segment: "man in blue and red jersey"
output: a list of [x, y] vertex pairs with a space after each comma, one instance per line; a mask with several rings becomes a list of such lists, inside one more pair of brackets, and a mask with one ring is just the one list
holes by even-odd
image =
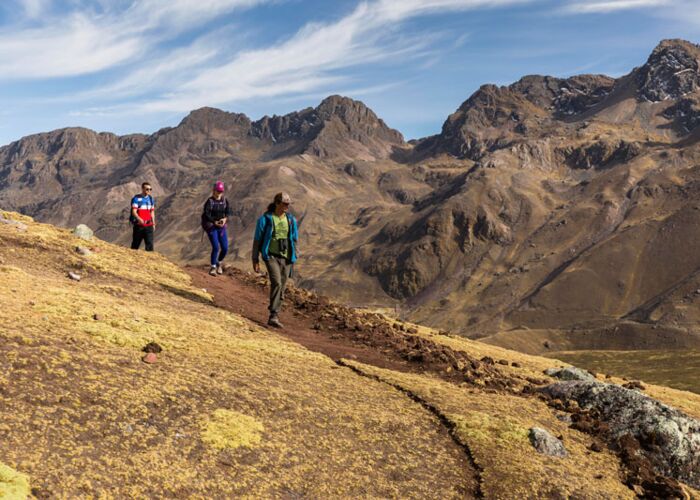
[[133, 225], [133, 235], [131, 248], [135, 250], [140, 249], [141, 241], [145, 241], [145, 251], [153, 251], [154, 247], [155, 213], [155, 203], [152, 194], [152, 187], [147, 181], [142, 184], [142, 192], [133, 197], [131, 203], [131, 218]]

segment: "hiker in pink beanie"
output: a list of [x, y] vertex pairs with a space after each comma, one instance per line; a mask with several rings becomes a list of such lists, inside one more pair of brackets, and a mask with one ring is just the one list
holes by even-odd
[[225, 187], [223, 181], [218, 181], [214, 184], [211, 197], [207, 199], [203, 210], [201, 223], [204, 230], [207, 234], [212, 247], [209, 275], [215, 276], [223, 274], [222, 262], [226, 256], [228, 249], [227, 220], [232, 213], [228, 200], [224, 196]]

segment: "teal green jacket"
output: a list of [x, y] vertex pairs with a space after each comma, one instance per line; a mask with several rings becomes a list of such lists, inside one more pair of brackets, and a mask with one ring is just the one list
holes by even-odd
[[[270, 257], [269, 250], [270, 244], [272, 239], [273, 229], [272, 212], [266, 212], [257, 221], [254, 237], [252, 255], [252, 259], [255, 263], [259, 262], [259, 254], [262, 254], [263, 261], [268, 261]], [[288, 236], [290, 252], [290, 262], [294, 263], [297, 259], [298, 227], [296, 219], [292, 214], [286, 213], [289, 225], [289, 236]]]

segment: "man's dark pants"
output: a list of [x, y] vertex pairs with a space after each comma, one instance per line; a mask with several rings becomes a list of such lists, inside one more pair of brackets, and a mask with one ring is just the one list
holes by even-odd
[[286, 258], [271, 255], [269, 259], [265, 263], [270, 281], [270, 304], [268, 308], [271, 315], [277, 315], [279, 311], [283, 298], [284, 291], [288, 277], [290, 276], [294, 264], [289, 263]]
[[145, 241], [145, 251], [154, 251], [154, 226], [149, 226], [145, 227], [137, 225], [133, 225], [133, 236], [132, 240], [131, 249], [138, 250], [140, 246], [142, 241]]

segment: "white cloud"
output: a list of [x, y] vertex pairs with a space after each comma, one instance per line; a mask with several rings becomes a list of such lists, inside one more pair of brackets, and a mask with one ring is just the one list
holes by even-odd
[[372, 2], [363, 2], [350, 14], [333, 23], [309, 23], [289, 39], [271, 47], [242, 52], [216, 67], [205, 69], [185, 83], [171, 88], [167, 95], [138, 104], [139, 111], [166, 112], [184, 112], [206, 105], [219, 105], [243, 99], [315, 91], [327, 84], [345, 81], [339, 71], [361, 64], [367, 64], [416, 54], [426, 49], [432, 39], [424, 36], [408, 39], [397, 32], [397, 26], [402, 22], [414, 17], [441, 12], [460, 11], [525, 3], [532, 0], [379, 0]]
[[72, 10], [60, 14], [50, 11], [50, 0], [19, 0], [26, 16], [34, 22], [26, 23], [19, 21], [12, 27], [0, 28], [0, 80], [62, 77], [93, 73], [131, 61], [135, 62], [141, 60], [161, 43], [235, 9], [248, 8], [271, 0], [199, 0], [195, 2], [187, 0], [141, 0], [105, 2], [89, 2], [74, 0]]
[[19, 3], [27, 17], [32, 18], [36, 18], [45, 12], [50, 3], [51, 0], [19, 0]]
[[114, 30], [102, 29], [82, 15], [73, 15], [60, 25], [43, 28], [33, 28], [15, 32], [0, 32], [0, 79], [6, 79], [54, 77], [83, 74], [98, 71], [125, 61], [138, 53], [143, 44], [142, 38], [138, 36], [121, 36]]
[[589, 1], [578, 1], [566, 6], [564, 10], [571, 13], [608, 13], [616, 11], [634, 9], [666, 6], [671, 4], [671, 0], [591, 0]]
[[269, 0], [138, 0], [133, 3], [126, 13], [134, 21], [140, 20], [143, 25], [144, 29], [156, 28], [165, 26], [180, 29], [208, 21], [233, 10], [250, 8]]
[[[293, 35], [270, 46], [239, 51], [231, 50], [230, 33], [216, 32], [198, 37], [188, 45], [174, 48], [168, 43], [184, 32], [195, 29], [229, 12], [283, 0], [88, 0], [68, 0], [73, 6], [73, 13], [58, 17], [51, 9], [53, 0], [16, 0], [33, 21], [11, 30], [0, 30], [0, 79], [70, 76], [97, 72], [120, 65], [125, 71], [121, 78], [83, 92], [52, 99], [90, 103], [77, 114], [145, 114], [157, 112], [184, 112], [206, 105], [224, 105], [253, 98], [282, 97], [321, 92], [331, 86], [350, 85], [349, 70], [358, 65], [403, 60], [426, 67], [436, 58], [426, 58], [438, 35], [407, 34], [401, 29], [404, 22], [414, 18], [433, 14], [512, 6], [518, 4], [539, 3], [543, 0], [363, 0], [350, 13], [334, 22], [306, 24]], [[627, 9], [666, 6], [670, 0], [568, 0], [564, 8], [567, 13], [604, 13]], [[457, 47], [467, 40], [465, 35], [454, 42]]]

